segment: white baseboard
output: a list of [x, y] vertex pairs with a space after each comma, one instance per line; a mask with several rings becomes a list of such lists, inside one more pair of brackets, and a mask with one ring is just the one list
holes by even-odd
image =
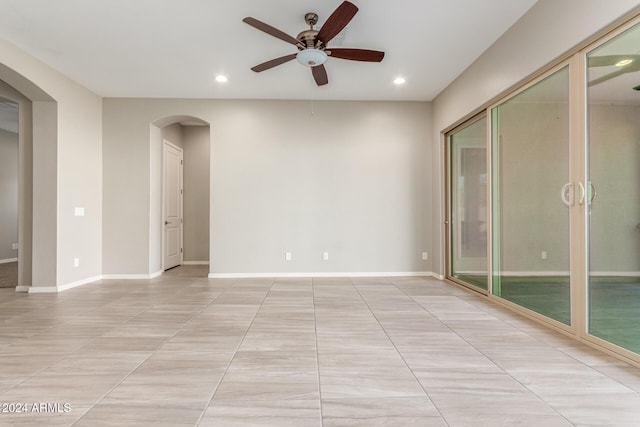
[[603, 277], [609, 276], [630, 277], [640, 277], [640, 272], [631, 272], [627, 271], [623, 272], [618, 272], [612, 271], [614, 272], [589, 272], [589, 275], [598, 277], [605, 276]]
[[28, 293], [30, 288], [32, 287], [28, 286], [16, 286], [15, 291], [15, 292], [20, 293]]
[[183, 261], [182, 265], [209, 265], [209, 261]]
[[303, 272], [297, 273], [210, 273], [207, 278], [219, 279], [252, 278], [303, 278], [316, 277], [320, 278], [361, 277], [431, 277], [440, 278], [432, 272], [317, 272], [315, 273]]
[[58, 286], [38, 286], [20, 287], [23, 288], [28, 288], [27, 293], [57, 293], [98, 281], [102, 279], [102, 276], [95, 276], [88, 278], [84, 279], [70, 283]]
[[18, 258], [11, 258], [7, 259], [4, 259], [0, 260], [0, 264], [2, 264], [16, 262], [18, 261]]
[[[569, 276], [569, 271], [504, 271], [499, 273], [501, 276], [508, 277], [537, 277], [560, 276]], [[595, 271], [593, 272], [589, 272], [589, 275], [598, 277], [607, 276], [634, 277], [640, 277], [640, 272], [627, 271], [621, 272], [611, 271], [607, 272], [603, 271]], [[487, 271], [458, 271], [457, 275], [487, 275]]]
[[102, 275], [101, 279], [108, 280], [145, 280], [156, 278], [162, 275], [164, 271], [159, 271], [154, 273], [148, 274], [112, 274]]

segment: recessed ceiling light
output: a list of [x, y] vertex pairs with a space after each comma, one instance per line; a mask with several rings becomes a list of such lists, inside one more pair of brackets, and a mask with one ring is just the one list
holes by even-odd
[[620, 67], [622, 67], [628, 65], [634, 61], [631, 59], [623, 59], [616, 63], [615, 66]]
[[224, 75], [219, 75], [215, 78], [217, 82], [222, 83], [226, 83], [228, 80], [228, 78]]
[[401, 85], [405, 83], [406, 82], [405, 78], [402, 77], [398, 77], [392, 82], [397, 85]]

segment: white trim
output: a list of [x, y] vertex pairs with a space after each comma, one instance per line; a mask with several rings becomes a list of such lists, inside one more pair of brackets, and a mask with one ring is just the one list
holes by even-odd
[[[498, 273], [502, 276], [509, 277], [524, 277], [528, 276], [535, 277], [558, 276], [569, 276], [569, 271], [536, 271], [538, 272], [530, 271], [504, 271]], [[627, 271], [621, 272], [613, 271], [609, 272], [603, 271], [588, 272], [590, 276], [603, 277], [609, 276], [632, 277], [640, 277], [640, 271]], [[468, 274], [477, 275], [488, 275], [487, 271], [458, 271], [456, 275], [464, 275]]]
[[20, 293], [27, 293], [29, 292], [30, 286], [16, 286], [15, 291], [15, 292]]
[[209, 265], [209, 261], [183, 261], [182, 265]]
[[426, 272], [421, 272], [321, 272], [311, 273], [307, 272], [291, 273], [209, 273], [208, 278], [220, 279], [223, 278], [298, 278], [321, 277], [346, 277], [344, 278], [353, 277], [433, 277], [438, 278], [441, 277], [431, 272]]
[[114, 274], [102, 275], [102, 279], [107, 280], [140, 280], [151, 279], [156, 278], [163, 274], [163, 271], [159, 271], [154, 273], [148, 274]]
[[30, 287], [29, 288], [28, 293], [32, 294], [41, 293], [58, 293], [59, 291], [58, 287], [56, 286], [32, 286]]
[[2, 264], [16, 262], [18, 261], [18, 258], [11, 258], [7, 259], [4, 259], [0, 260], [0, 264]]
[[63, 285], [57, 286], [48, 286], [44, 287], [36, 286], [26, 286], [20, 288], [27, 288], [26, 292], [31, 293], [57, 293], [98, 281], [102, 279], [102, 276], [95, 276], [88, 278], [84, 279], [74, 282]]
[[626, 271], [628, 272], [601, 272], [595, 271], [597, 272], [589, 272], [590, 277], [591, 276], [611, 276], [632, 277], [640, 277], [640, 271], [632, 272]]
[[499, 272], [493, 272], [502, 276], [515, 277], [521, 277], [532, 276], [536, 277], [557, 276], [569, 276], [569, 271], [503, 271]]

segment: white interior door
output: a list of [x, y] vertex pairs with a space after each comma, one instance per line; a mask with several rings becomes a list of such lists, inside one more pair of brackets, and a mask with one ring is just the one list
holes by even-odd
[[166, 141], [164, 141], [163, 160], [163, 201], [164, 235], [163, 244], [164, 264], [163, 266], [165, 270], [182, 264], [183, 251], [182, 247], [183, 223], [182, 225], [183, 207], [183, 154], [182, 150]]

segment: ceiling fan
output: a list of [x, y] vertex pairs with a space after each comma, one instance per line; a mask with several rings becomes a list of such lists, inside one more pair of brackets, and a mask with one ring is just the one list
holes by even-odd
[[298, 52], [267, 61], [251, 68], [254, 72], [261, 72], [290, 61], [296, 59], [302, 64], [311, 68], [313, 78], [318, 86], [326, 85], [329, 81], [324, 64], [329, 57], [366, 62], [381, 62], [384, 57], [384, 52], [372, 50], [347, 48], [329, 48], [328, 43], [344, 29], [358, 11], [357, 7], [348, 1], [344, 1], [329, 17], [319, 31], [313, 28], [318, 21], [318, 14], [309, 12], [305, 16], [305, 22], [310, 26], [309, 30], [302, 31], [295, 38], [263, 22], [251, 17], [244, 18], [243, 22], [272, 36], [298, 47]]

